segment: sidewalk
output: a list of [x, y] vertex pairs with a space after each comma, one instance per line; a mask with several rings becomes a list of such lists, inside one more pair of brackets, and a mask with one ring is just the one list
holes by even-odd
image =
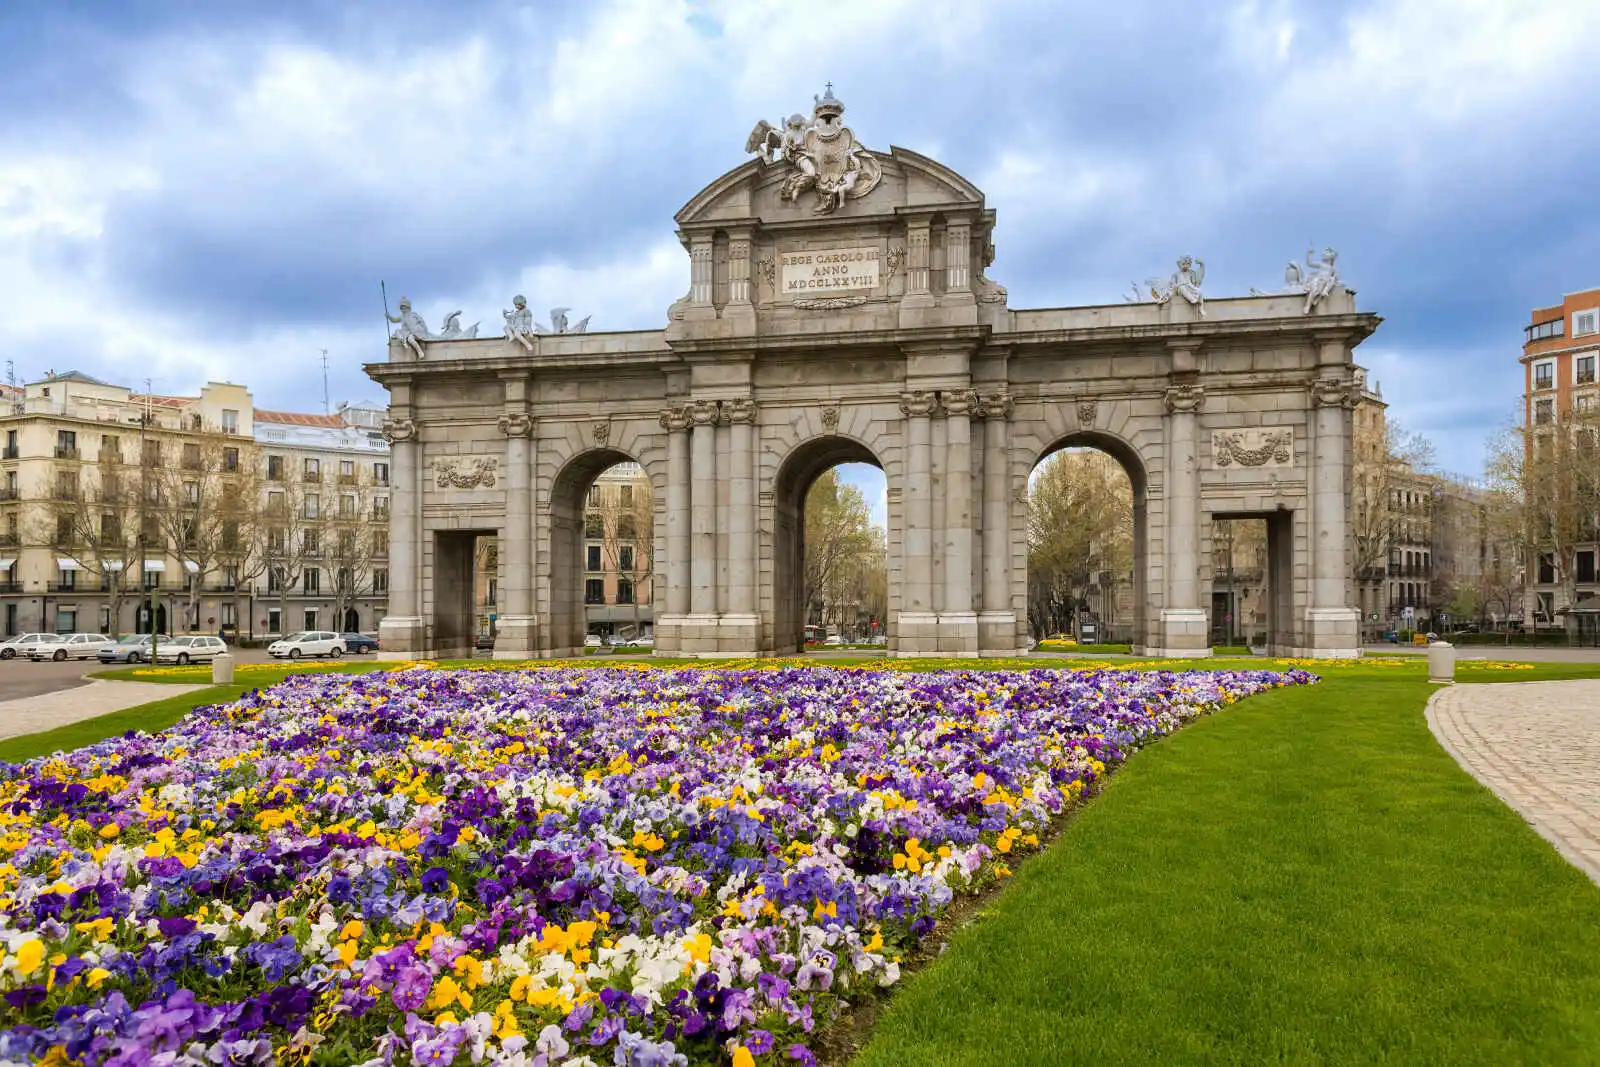
[[0, 738], [36, 733], [150, 702], [200, 690], [208, 686], [98, 680], [88, 684], [43, 695], [0, 702]]

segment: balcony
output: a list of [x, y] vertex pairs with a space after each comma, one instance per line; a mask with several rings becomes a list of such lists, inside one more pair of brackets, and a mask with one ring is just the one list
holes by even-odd
[[93, 590], [87, 586], [82, 586], [75, 582], [68, 583], [56, 582], [50, 582], [47, 587], [48, 593], [67, 593], [92, 592]]
[[23, 584], [18, 581], [0, 581], [0, 594], [19, 594], [24, 592]]
[[54, 458], [61, 460], [70, 460], [75, 461], [80, 459], [80, 454], [78, 449], [74, 446], [64, 446], [58, 445], [54, 450]]
[[311, 472], [305, 472], [302, 477], [302, 481], [306, 484], [320, 484], [322, 479], [320, 474]]
[[6, 446], [0, 453], [0, 458], [8, 460], [14, 460], [20, 458], [20, 449], [16, 446]]
[[0, 502], [17, 501], [20, 497], [19, 490], [14, 487], [4, 486], [0, 486]]
[[245, 593], [249, 591], [248, 583], [232, 582], [216, 582], [207, 584], [200, 589], [203, 594], [226, 594]]
[[357, 484], [357, 477], [353, 474], [345, 474], [341, 473], [338, 477], [338, 484], [343, 485], [353, 485]]

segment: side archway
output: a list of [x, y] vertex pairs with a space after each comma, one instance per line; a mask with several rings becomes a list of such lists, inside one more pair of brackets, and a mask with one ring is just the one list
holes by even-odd
[[825, 472], [842, 464], [860, 463], [884, 470], [883, 463], [869, 447], [854, 438], [838, 435], [810, 438], [796, 447], [782, 460], [773, 484], [773, 567], [771, 573], [772, 632], [768, 635], [769, 647], [779, 655], [794, 654], [804, 649], [807, 605], [805, 503], [811, 488]]
[[[1030, 511], [1025, 569], [1032, 567], [1033, 539], [1036, 533], [1032, 526], [1036, 519], [1031, 510], [1033, 474], [1054, 457], [1067, 450], [1093, 450], [1111, 459], [1126, 476], [1130, 492], [1131, 548], [1131, 570], [1127, 597], [1129, 620], [1127, 634], [1136, 648], [1147, 645], [1150, 639], [1148, 476], [1145, 464], [1137, 450], [1120, 436], [1100, 430], [1081, 430], [1058, 437], [1039, 453], [1030, 469]], [[1113, 576], [1113, 588], [1100, 594], [1101, 605], [1096, 613], [1104, 626], [1109, 620], [1106, 604], [1120, 600]], [[1037, 630], [1035, 606], [1031, 601], [1035, 594], [1034, 574], [1026, 572], [1025, 584], [1030, 600], [1028, 615], [1031, 629]], [[1098, 639], [1121, 638], [1121, 634], [1107, 635], [1101, 628], [1097, 633]], [[1096, 587], [1104, 587], [1104, 581], [1096, 578]]]

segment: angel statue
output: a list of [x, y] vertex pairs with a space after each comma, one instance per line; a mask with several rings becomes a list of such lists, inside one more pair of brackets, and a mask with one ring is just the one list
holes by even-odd
[[540, 334], [552, 334], [585, 333], [590, 320], [593, 316], [587, 316], [569, 329], [567, 314], [571, 309], [566, 307], [551, 308], [549, 327], [538, 323], [534, 323], [534, 332]]
[[411, 303], [406, 296], [401, 296], [398, 308], [400, 314], [396, 316], [385, 314], [388, 321], [400, 325], [394, 336], [412, 350], [418, 359], [423, 358], [422, 342], [436, 339], [429, 331], [421, 315], [413, 311]]
[[1305, 300], [1303, 314], [1310, 314], [1318, 303], [1328, 296], [1334, 289], [1343, 285], [1336, 268], [1337, 252], [1331, 248], [1324, 249], [1320, 263], [1313, 261], [1314, 245], [1309, 246], [1306, 255], [1306, 265], [1310, 271], [1304, 282]]
[[1205, 266], [1203, 261], [1185, 254], [1177, 262], [1177, 272], [1172, 276], [1170, 292], [1180, 294], [1191, 304], [1196, 306], [1200, 314], [1204, 316], [1204, 299], [1200, 289], [1205, 275]]
[[460, 324], [461, 311], [457, 310], [449, 314], [445, 319], [439, 339], [447, 340], [471, 339], [476, 338], [480, 323], [475, 323], [469, 328], [463, 329]]
[[531, 352], [534, 347], [533, 337], [535, 330], [531, 312], [527, 309], [525, 296], [518, 294], [513, 298], [513, 309], [502, 312], [505, 323], [504, 336], [506, 340], [515, 341]]
[[780, 130], [765, 120], [759, 120], [748, 139], [745, 148], [746, 153], [759, 153], [764, 163], [770, 164], [777, 161], [793, 162], [798, 147], [803, 141], [806, 129], [806, 119], [799, 113], [793, 113], [785, 122], [784, 128]]

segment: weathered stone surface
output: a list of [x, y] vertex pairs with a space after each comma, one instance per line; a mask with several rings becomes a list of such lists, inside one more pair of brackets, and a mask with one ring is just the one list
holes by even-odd
[[[1064, 446], [1101, 447], [1127, 468], [1135, 491], [1136, 648], [1156, 655], [1206, 655], [1211, 565], [1201, 537], [1212, 515], [1266, 517], [1271, 539], [1269, 644], [1281, 654], [1325, 656], [1358, 654], [1345, 547], [1352, 351], [1378, 324], [1340, 285], [1306, 309], [1304, 295], [1288, 293], [1090, 307], [1011, 310], [1003, 286], [986, 277], [996, 216], [977, 187], [932, 159], [898, 148], [870, 154], [878, 177], [871, 190], [817, 214], [809, 197], [784, 198], [787, 167], [755, 158], [710, 183], [676, 217], [689, 265], [688, 293], [665, 312], [664, 330], [541, 334], [531, 346], [513, 338], [426, 340], [423, 358], [399, 340], [367, 372], [390, 390], [395, 494], [391, 525], [391, 615], [382, 626], [386, 651], [428, 656], [459, 647], [460, 584], [437, 572], [441, 536], [497, 533], [506, 603], [496, 656], [564, 655], [582, 648], [582, 496], [597, 473], [623, 458], [640, 462], [654, 490], [656, 648], [663, 653], [714, 656], [779, 654], [801, 647], [801, 505], [812, 479], [839, 461], [875, 462], [887, 476], [891, 650], [904, 655], [1005, 655], [1026, 648], [1026, 480], [1039, 459]], [[807, 269], [835, 270], [809, 288], [795, 283]]]

